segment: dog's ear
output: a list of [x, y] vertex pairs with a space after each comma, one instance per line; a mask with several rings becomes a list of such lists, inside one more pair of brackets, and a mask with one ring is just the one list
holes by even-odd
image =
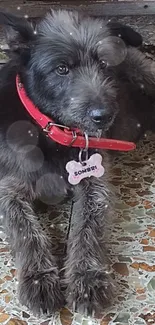
[[130, 46], [137, 47], [141, 46], [143, 41], [142, 37], [140, 34], [130, 27], [122, 24], [118, 22], [113, 21], [109, 21], [108, 23], [108, 27], [109, 27], [111, 31], [111, 35], [113, 36], [117, 36], [121, 37], [125, 44]]
[[5, 36], [6, 34], [6, 40], [9, 47], [12, 52], [15, 52], [20, 54], [20, 51], [24, 49], [29, 47], [29, 43], [35, 38], [34, 30], [33, 27], [30, 22], [29, 22], [24, 18], [19, 17], [5, 12], [0, 12], [0, 25], [4, 26]]

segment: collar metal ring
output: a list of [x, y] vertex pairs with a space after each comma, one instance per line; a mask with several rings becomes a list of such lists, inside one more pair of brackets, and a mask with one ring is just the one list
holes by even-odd
[[[88, 154], [89, 142], [89, 138], [87, 134], [88, 133], [84, 133], [86, 144], [85, 143], [85, 148], [81, 148], [79, 152], [79, 162], [83, 165], [86, 160], [88, 160]], [[85, 155], [84, 159], [83, 159], [82, 155], [83, 157], [83, 153], [85, 153]]]

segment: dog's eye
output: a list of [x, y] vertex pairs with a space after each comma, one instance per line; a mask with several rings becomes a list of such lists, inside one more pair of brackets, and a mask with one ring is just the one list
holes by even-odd
[[56, 69], [56, 71], [58, 74], [64, 76], [62, 75], [67, 75], [69, 73], [69, 69], [67, 65], [63, 64], [59, 65]]
[[106, 68], [107, 64], [103, 59], [100, 63], [100, 67], [103, 69]]

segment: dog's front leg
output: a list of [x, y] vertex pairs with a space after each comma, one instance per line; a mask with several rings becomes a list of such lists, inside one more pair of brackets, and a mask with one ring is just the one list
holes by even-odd
[[30, 186], [26, 188], [26, 185], [8, 177], [1, 180], [0, 183], [0, 209], [3, 216], [5, 230], [10, 240], [11, 247], [15, 256], [18, 270], [19, 286], [19, 294], [20, 302], [28, 307], [34, 314], [49, 313], [53, 312], [61, 307], [63, 300], [60, 288], [58, 269], [56, 265], [55, 259], [52, 255], [51, 251], [51, 247], [47, 236], [42, 229], [34, 212], [32, 207], [33, 191]]
[[102, 179], [91, 178], [90, 180], [85, 180], [78, 185], [76, 189], [77, 200], [74, 205], [73, 216], [73, 228], [69, 239], [68, 248], [68, 254], [66, 264], [66, 269], [65, 280], [67, 284], [67, 299], [69, 307], [79, 312], [90, 315], [102, 312], [105, 305], [109, 300], [110, 294], [111, 282], [107, 270], [107, 262], [103, 243], [104, 233], [105, 214], [107, 210], [108, 202], [108, 194]]

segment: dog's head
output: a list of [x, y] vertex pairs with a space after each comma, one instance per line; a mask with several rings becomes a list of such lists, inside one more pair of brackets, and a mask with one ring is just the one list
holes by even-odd
[[0, 13], [0, 24], [7, 24], [7, 35], [8, 43], [12, 52], [18, 56], [14, 59], [19, 63], [19, 73], [21, 74], [27, 93], [37, 107], [45, 114], [52, 118], [55, 122], [72, 127], [77, 127], [91, 135], [103, 133], [112, 125], [118, 110], [117, 101], [117, 77], [115, 74], [115, 67], [125, 59], [127, 50], [126, 44], [135, 45], [140, 45], [141, 41], [140, 35], [135, 32], [130, 28], [114, 22], [114, 23], [82, 16], [76, 12], [58, 11], [52, 11], [45, 19], [38, 23], [35, 27], [24, 19], [15, 17], [11, 15]]

